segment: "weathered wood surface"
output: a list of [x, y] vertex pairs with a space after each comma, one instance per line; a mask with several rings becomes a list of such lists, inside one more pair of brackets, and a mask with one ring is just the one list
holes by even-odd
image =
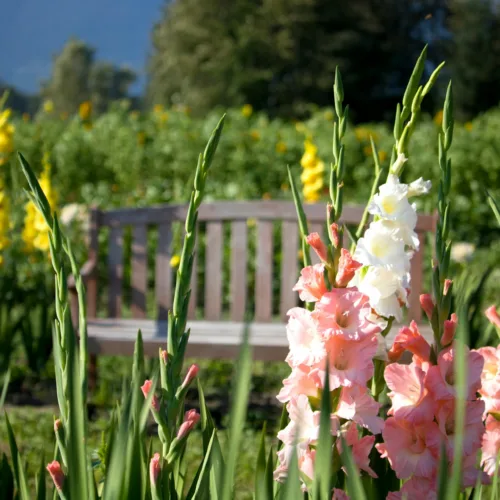
[[[127, 319], [95, 319], [89, 321], [88, 328], [89, 338], [88, 342], [90, 354], [107, 355], [132, 355], [138, 330], [141, 329], [145, 354], [149, 356], [157, 356], [159, 347], [166, 348], [167, 322], [163, 321]], [[191, 331], [186, 355], [190, 357], [198, 357], [214, 359], [236, 359], [240, 348], [245, 328], [245, 324], [241, 322], [216, 321], [188, 321], [187, 326]], [[253, 323], [249, 325], [249, 342], [252, 347], [254, 359], [265, 361], [284, 361], [288, 352], [288, 341], [284, 322], [275, 323]], [[401, 325], [395, 325], [385, 339], [388, 346], [392, 345], [395, 336]], [[422, 334], [428, 341], [432, 341], [432, 332], [427, 325], [419, 327]]]

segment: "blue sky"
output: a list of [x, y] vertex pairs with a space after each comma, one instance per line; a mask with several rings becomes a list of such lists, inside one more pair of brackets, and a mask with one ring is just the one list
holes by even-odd
[[127, 65], [135, 70], [140, 76], [138, 83], [132, 89], [133, 94], [141, 89], [144, 83], [144, 71], [148, 54], [151, 49], [150, 35], [152, 26], [160, 17], [163, 0], [2, 0], [2, 22], [0, 26], [0, 80], [15, 86], [20, 90], [31, 93], [36, 92], [39, 88], [40, 81], [50, 75], [52, 56], [57, 53], [71, 36], [81, 39], [96, 49], [96, 59], [109, 61], [119, 65]]

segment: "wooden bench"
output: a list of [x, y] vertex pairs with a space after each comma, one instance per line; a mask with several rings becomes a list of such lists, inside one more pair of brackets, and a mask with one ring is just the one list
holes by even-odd
[[[188, 325], [191, 330], [187, 356], [212, 358], [233, 358], [237, 355], [244, 328], [244, 319], [250, 303], [249, 280], [255, 278], [253, 320], [250, 329], [250, 339], [255, 359], [267, 361], [284, 360], [287, 354], [288, 346], [284, 324], [287, 311], [298, 304], [298, 295], [291, 290], [299, 275], [299, 233], [295, 208], [292, 202], [281, 201], [208, 202], [200, 207], [199, 226], [205, 231], [197, 239], [197, 257], [204, 252], [205, 266], [203, 311], [198, 305], [199, 259], [195, 260], [191, 284], [192, 289]], [[87, 291], [89, 350], [94, 372], [96, 355], [132, 355], [138, 328], [142, 331], [146, 355], [157, 356], [159, 347], [166, 347], [166, 318], [173, 299], [174, 271], [170, 266], [173, 223], [184, 223], [188, 205], [166, 205], [154, 207], [104, 211], [93, 209], [90, 215], [89, 242], [89, 259], [82, 269]], [[411, 266], [412, 286], [408, 316], [418, 322], [421, 318], [419, 299], [422, 288], [424, 255], [427, 250], [425, 233], [434, 232], [435, 216], [419, 215], [417, 229], [421, 248], [413, 257]], [[317, 231], [326, 238], [325, 204], [305, 205], [310, 232]], [[99, 232], [108, 227], [107, 288], [100, 286], [98, 278]], [[124, 319], [124, 256], [130, 252], [130, 318]], [[155, 250], [154, 278], [148, 280], [148, 230], [157, 230], [157, 246]], [[356, 226], [362, 218], [363, 207], [345, 206], [341, 223]], [[147, 318], [147, 299], [151, 294], [147, 287], [153, 282], [156, 317]], [[99, 303], [103, 290], [107, 290], [107, 318], [98, 318]], [[276, 266], [275, 240], [276, 231], [281, 231], [281, 263]], [[249, 262], [249, 248], [255, 232], [256, 254], [254, 263]], [[125, 244], [126, 227], [131, 227], [131, 248], [126, 253]], [[230, 258], [224, 258], [224, 241], [226, 234], [230, 239]], [[72, 307], [74, 318], [77, 313], [76, 296], [72, 293]], [[273, 290], [273, 276], [279, 279], [279, 290]], [[227, 289], [226, 298], [227, 311], [223, 309], [223, 289]], [[223, 259], [230, 276], [221, 274]], [[255, 267], [254, 273], [246, 271], [250, 263]], [[273, 304], [273, 297], [279, 297], [279, 305]]]

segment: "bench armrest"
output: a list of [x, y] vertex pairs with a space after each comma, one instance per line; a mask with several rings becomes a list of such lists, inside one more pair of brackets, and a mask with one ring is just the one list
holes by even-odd
[[[85, 285], [89, 279], [90, 279], [96, 276], [97, 268], [97, 264], [95, 260], [89, 260], [81, 267], [80, 274]], [[68, 278], [68, 289], [71, 291], [76, 291], [76, 285], [74, 276], [70, 275]]]

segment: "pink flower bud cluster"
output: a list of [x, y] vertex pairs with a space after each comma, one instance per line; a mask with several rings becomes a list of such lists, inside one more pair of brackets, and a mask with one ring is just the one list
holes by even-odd
[[[275, 479], [281, 481], [286, 478], [295, 443], [300, 470], [303, 476], [313, 479], [316, 448], [318, 443], [321, 399], [325, 384], [327, 361], [332, 404], [331, 431], [333, 436], [338, 437], [342, 433], [352, 452], [359, 469], [375, 477], [368, 458], [376, 437], [372, 435], [359, 437], [362, 426], [374, 434], [380, 433], [383, 427], [383, 420], [377, 416], [381, 405], [373, 399], [367, 388], [367, 383], [374, 373], [373, 358], [377, 351], [380, 326], [370, 321], [371, 309], [367, 298], [354, 287], [344, 288], [359, 266], [352, 258], [348, 251], [343, 248], [335, 281], [338, 287], [329, 291], [324, 280], [324, 269], [328, 262], [305, 267], [294, 289], [302, 300], [315, 303], [313, 311], [297, 307], [288, 311], [287, 334], [290, 350], [286, 360], [291, 368], [291, 374], [284, 381], [277, 400], [286, 403], [290, 421], [286, 428], [278, 432], [278, 438], [285, 444], [278, 453], [279, 463], [274, 475]], [[316, 235], [311, 235], [308, 240], [320, 257], [327, 255], [326, 247]], [[340, 490], [335, 492], [334, 498], [345, 498]], [[339, 452], [341, 440], [335, 439]]]
[[[455, 385], [455, 351], [452, 334], [446, 341], [447, 346], [439, 354], [435, 365], [431, 364], [431, 347], [420, 333], [416, 324], [412, 322], [410, 327], [403, 327], [399, 332], [389, 353], [389, 360], [397, 360], [406, 349], [414, 355], [410, 365], [392, 363], [385, 368], [384, 377], [390, 391], [388, 395], [392, 403], [382, 434], [384, 442], [375, 446], [383, 458], [387, 458], [398, 478], [406, 481], [402, 489], [389, 495], [387, 499], [413, 498], [437, 499], [437, 477], [441, 450], [444, 449], [450, 472], [453, 464], [454, 448], [456, 390]], [[474, 486], [480, 472], [476, 466], [476, 458], [479, 451], [484, 430], [482, 420], [485, 404], [476, 397], [481, 387], [481, 376], [484, 362], [480, 352], [465, 349], [468, 369], [464, 439], [462, 453], [462, 487]], [[456, 326], [456, 316], [453, 320]]]
[[[496, 463], [498, 455], [500, 452], [500, 344], [496, 349], [492, 347], [484, 347], [477, 350], [484, 357], [484, 367], [481, 376], [481, 384], [480, 393], [485, 405], [485, 409], [484, 414], [486, 430], [482, 442], [482, 455], [481, 464], [488, 475], [493, 476], [497, 467]], [[485, 315], [493, 325], [500, 329], [500, 317], [496, 311], [495, 307], [492, 305], [485, 311]]]

